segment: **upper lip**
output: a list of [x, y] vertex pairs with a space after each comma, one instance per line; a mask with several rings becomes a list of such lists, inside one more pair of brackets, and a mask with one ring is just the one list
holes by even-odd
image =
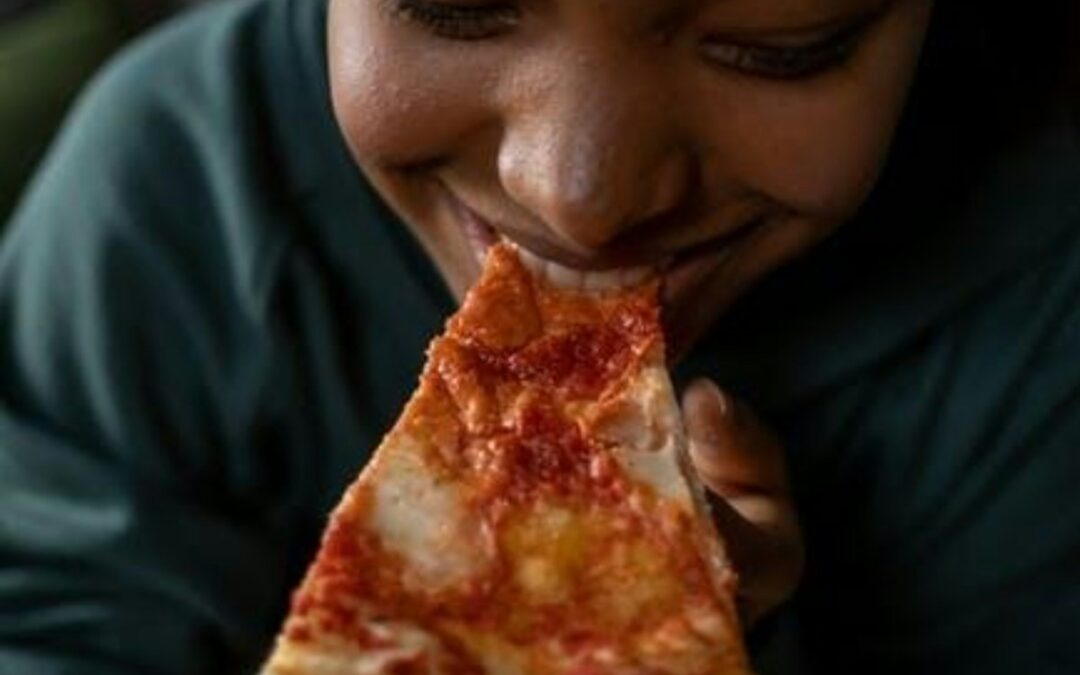
[[674, 248], [666, 248], [662, 243], [645, 241], [633, 248], [615, 248], [587, 255], [578, 254], [558, 245], [543, 237], [507, 224], [505, 220], [487, 217], [451, 192], [451, 197], [467, 216], [475, 219], [498, 234], [523, 247], [538, 256], [569, 268], [585, 272], [602, 272], [633, 267], [649, 266], [663, 268], [675, 259], [683, 259], [723, 247], [752, 228], [763, 219], [759, 216], [742, 222], [734, 228], [727, 228], [721, 234], [711, 233]]
[[661, 267], [673, 256], [661, 250], [645, 251], [628, 251], [610, 250], [587, 256], [579, 255], [553, 244], [544, 238], [500, 224], [496, 225], [481, 216], [481, 220], [512, 241], [538, 256], [569, 268], [585, 272], [601, 272], [632, 267], [646, 266]]

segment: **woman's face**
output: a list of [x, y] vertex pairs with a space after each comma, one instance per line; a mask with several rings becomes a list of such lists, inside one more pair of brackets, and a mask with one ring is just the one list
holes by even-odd
[[329, 53], [334, 110], [354, 157], [374, 186], [411, 227], [458, 296], [478, 277], [485, 248], [500, 238], [518, 243], [530, 264], [557, 284], [597, 289], [630, 283], [651, 271], [662, 273], [665, 321], [676, 352], [685, 349], [753, 282], [829, 234], [859, 207], [877, 177], [899, 116], [929, 17], [931, 0], [330, 0]]

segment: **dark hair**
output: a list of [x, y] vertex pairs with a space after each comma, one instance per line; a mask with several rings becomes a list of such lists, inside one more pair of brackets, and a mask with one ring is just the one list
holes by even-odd
[[916, 104], [934, 105], [934, 115], [945, 115], [962, 128], [1000, 138], [1008, 138], [1046, 120], [1044, 115], [1065, 112], [1076, 118], [1080, 103], [1077, 41], [1080, 37], [1080, 0], [938, 0], [925, 47], [919, 82], [915, 90]]
[[1021, 8], [1019, 0], [937, 0], [911, 96], [884, 173], [869, 207], [875, 217], [924, 219], [928, 212], [946, 212], [952, 206], [962, 207], [968, 191], [994, 156], [1020, 145], [1049, 126], [1067, 124], [1080, 131], [1080, 53], [1077, 46], [1080, 35], [1080, 0], [1029, 0]]

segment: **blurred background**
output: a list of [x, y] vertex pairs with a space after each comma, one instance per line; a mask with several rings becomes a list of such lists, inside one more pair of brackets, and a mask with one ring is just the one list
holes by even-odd
[[73, 100], [88, 79], [114, 51], [162, 19], [206, 0], [0, 0], [0, 227], [7, 220], [21, 192]]

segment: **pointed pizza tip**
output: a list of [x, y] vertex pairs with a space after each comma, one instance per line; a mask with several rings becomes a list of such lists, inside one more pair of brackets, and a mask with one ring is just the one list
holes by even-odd
[[544, 335], [563, 334], [582, 328], [606, 326], [626, 337], [635, 352], [644, 354], [655, 347], [663, 351], [664, 341], [660, 317], [659, 280], [654, 278], [632, 287], [598, 292], [561, 288], [535, 273], [523, 259], [519, 248], [512, 243], [501, 242], [490, 249], [480, 279], [467, 294], [458, 312], [447, 323], [447, 333], [454, 338], [495, 350], [517, 350]]

